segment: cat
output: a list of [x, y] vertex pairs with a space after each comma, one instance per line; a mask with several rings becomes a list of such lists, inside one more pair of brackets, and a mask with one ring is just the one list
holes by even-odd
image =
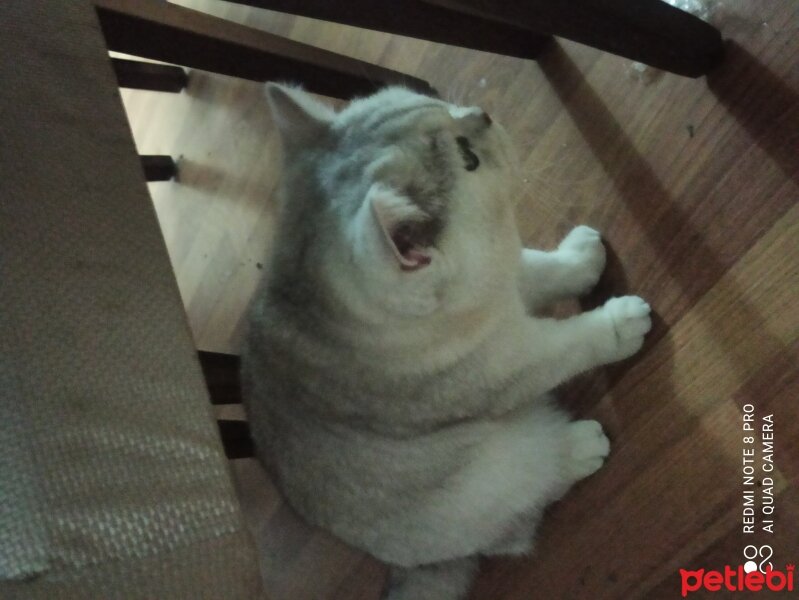
[[572, 419], [554, 403], [549, 391], [571, 377], [596, 366], [625, 359], [639, 350], [651, 325], [649, 304], [634, 296], [609, 299], [602, 307], [565, 319], [537, 318], [535, 312], [559, 299], [584, 294], [598, 281], [606, 260], [600, 234], [586, 226], [575, 227], [552, 253], [523, 248], [515, 222], [512, 184], [518, 164], [506, 131], [479, 108], [457, 106], [395, 86], [354, 102], [338, 112], [299, 89], [267, 83], [266, 95], [282, 139], [284, 158], [278, 226], [270, 265], [252, 304], [242, 370], [245, 403], [257, 452], [288, 502], [307, 520], [391, 565], [385, 596], [392, 600], [454, 600], [468, 593], [479, 555], [519, 555], [531, 552], [535, 528], [546, 506], [603, 465], [610, 445], [598, 421]]

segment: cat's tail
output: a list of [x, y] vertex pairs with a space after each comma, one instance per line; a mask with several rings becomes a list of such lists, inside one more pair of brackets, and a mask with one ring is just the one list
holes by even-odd
[[382, 596], [382, 600], [461, 600], [465, 598], [471, 586], [477, 566], [477, 557], [467, 557], [439, 563], [409, 568], [391, 566], [388, 580]]

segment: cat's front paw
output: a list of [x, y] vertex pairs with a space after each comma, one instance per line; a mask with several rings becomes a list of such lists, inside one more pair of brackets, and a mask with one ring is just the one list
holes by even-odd
[[618, 361], [629, 357], [636, 353], [642, 347], [645, 335], [651, 328], [651, 308], [642, 298], [635, 296], [626, 296], [609, 299], [602, 308], [612, 325], [613, 333], [611, 356], [611, 360]]
[[567, 461], [568, 474], [576, 481], [585, 478], [598, 470], [603, 464], [610, 451], [610, 443], [603, 431], [601, 424], [594, 420], [581, 420], [570, 423], [568, 431], [569, 438], [568, 440], [570, 451]]
[[605, 267], [606, 261], [606, 251], [599, 232], [587, 226], [581, 225], [571, 230], [567, 236], [563, 239], [558, 247], [558, 252], [564, 259], [573, 265], [574, 272], [573, 276], [579, 289], [580, 293], [585, 293], [596, 285]]

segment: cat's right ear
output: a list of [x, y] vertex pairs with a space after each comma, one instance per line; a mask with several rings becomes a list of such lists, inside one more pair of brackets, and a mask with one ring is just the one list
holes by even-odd
[[289, 147], [317, 142], [327, 134], [329, 127], [335, 116], [333, 109], [319, 102], [301, 89], [268, 82], [266, 86], [266, 94], [274, 120], [281, 134], [285, 145]]

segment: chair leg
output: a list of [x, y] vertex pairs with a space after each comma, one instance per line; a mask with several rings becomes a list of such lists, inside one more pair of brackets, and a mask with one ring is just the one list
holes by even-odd
[[178, 93], [185, 88], [188, 82], [188, 77], [184, 69], [180, 67], [118, 58], [112, 58], [112, 64], [119, 86], [124, 88], [141, 89], [155, 91]]
[[144, 170], [146, 181], [150, 182], [155, 181], [168, 181], [174, 178], [177, 174], [177, 168], [172, 156], [152, 155], [140, 155], [140, 159]]
[[230, 0], [237, 3], [374, 30], [521, 58], [535, 58], [551, 38], [511, 25], [505, 24], [427, 4], [421, 0], [402, 0], [399, 4], [393, 0], [350, 0], [339, 2], [328, 0]]
[[[199, 351], [198, 356], [210, 395], [212, 404], [232, 404], [241, 402], [239, 376], [240, 358], [234, 355], [203, 351]], [[238, 420], [218, 419], [217, 423], [220, 435], [227, 458], [233, 459], [250, 457], [254, 456], [254, 444], [251, 438], [249, 426], [245, 420]]]
[[235, 355], [203, 351], [199, 351], [198, 355], [208, 389], [212, 404], [216, 405], [237, 404], [241, 403], [240, 378], [240, 358]]
[[254, 444], [250, 436], [250, 431], [248, 423], [242, 420], [218, 420], [217, 423], [225, 452], [228, 459], [246, 458], [254, 456]]
[[365, 62], [347, 57], [159, 0], [94, 0], [103, 32], [109, 49], [171, 63], [257, 81], [282, 81], [303, 83], [309, 91], [342, 98], [369, 94], [388, 84], [403, 85], [424, 94], [436, 95], [435, 90], [423, 80]]
[[565, 38], [685, 76], [696, 77], [703, 75], [719, 64], [723, 56], [723, 45], [720, 31], [700, 19], [660, 0], [527, 0], [523, 2], [484, 0], [423, 0], [428, 3], [452, 10]]

